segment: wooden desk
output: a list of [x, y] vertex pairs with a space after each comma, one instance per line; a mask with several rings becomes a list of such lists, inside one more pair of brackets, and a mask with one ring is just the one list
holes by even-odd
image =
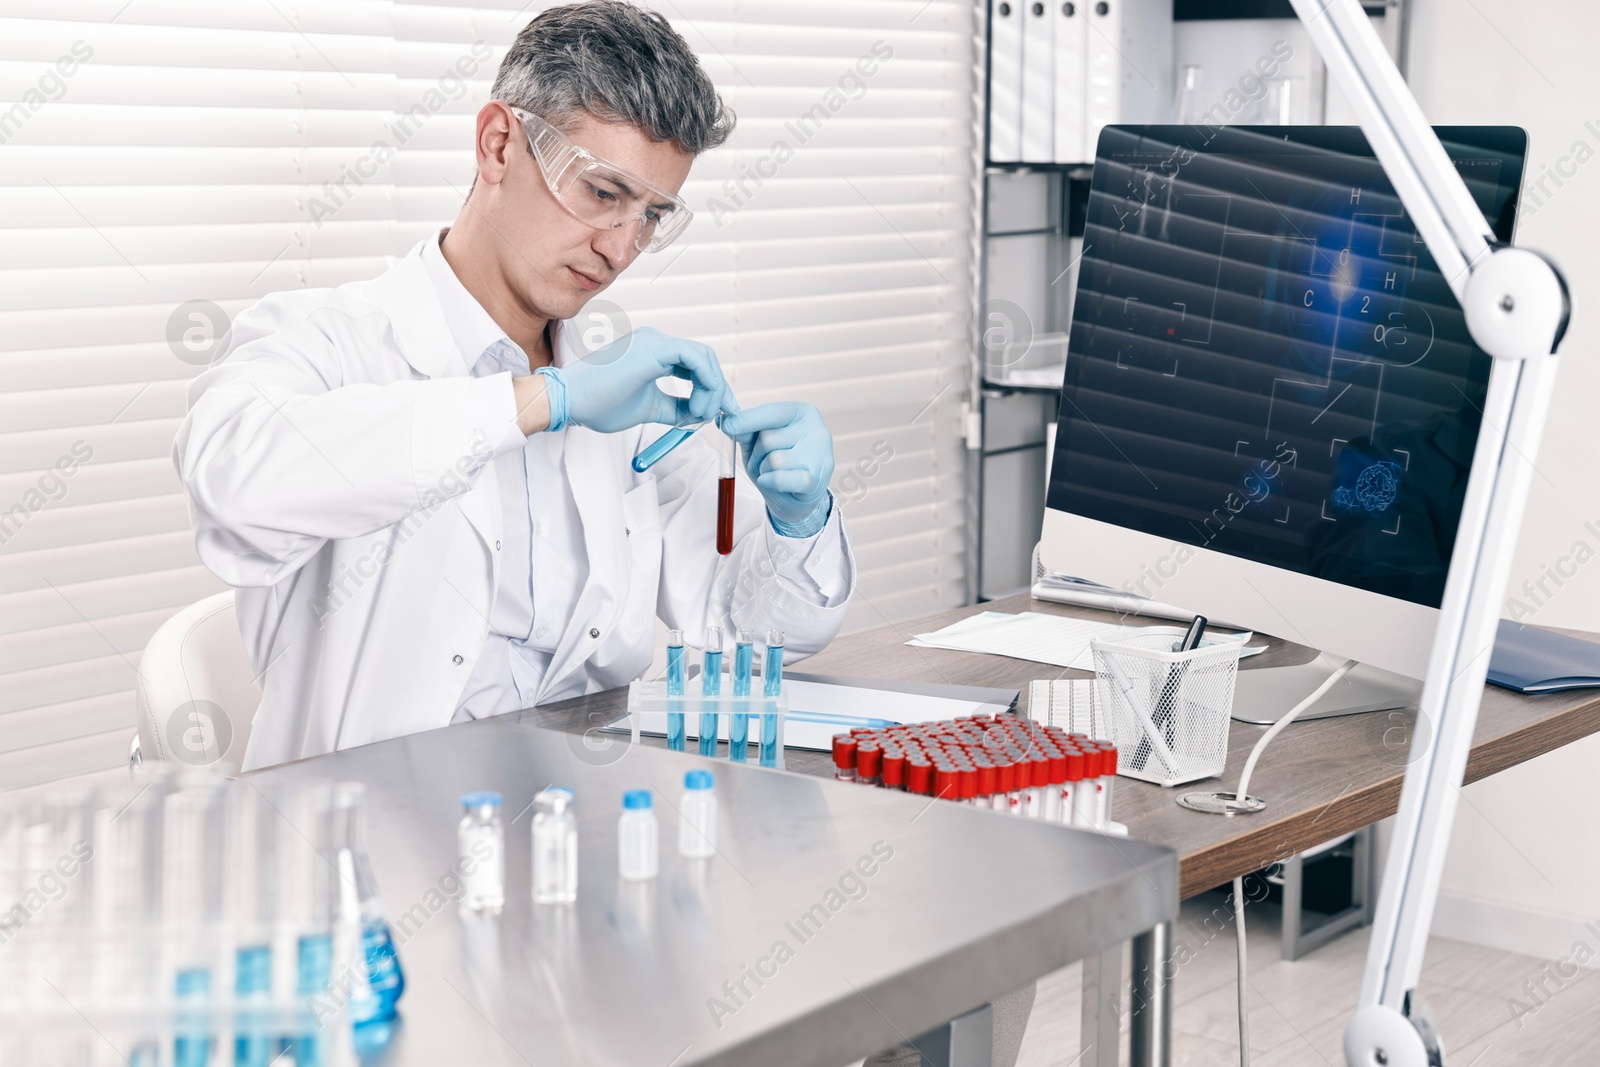
[[[1258, 766], [1250, 790], [1269, 804], [1261, 814], [1227, 818], [1180, 809], [1174, 798], [1185, 790], [1234, 787], [1249, 751], [1267, 727], [1232, 723], [1227, 767], [1222, 778], [1168, 789], [1125, 778], [1117, 783], [1114, 817], [1128, 826], [1132, 837], [1174, 848], [1180, 855], [1179, 897], [1186, 898], [1395, 813], [1418, 716], [1412, 709], [1315, 720], [1291, 725], [1272, 744]], [[981, 610], [1036, 611], [1069, 616], [1112, 617], [1101, 612], [1046, 603], [1023, 595], [858, 632], [841, 638], [796, 669], [815, 673], [1025, 689], [1032, 679], [1086, 675], [1041, 664], [995, 656], [906, 646], [909, 635], [934, 630]], [[1465, 780], [1471, 783], [1600, 730], [1600, 690], [1584, 690], [1530, 697], [1489, 686], [1484, 697]], [[581, 731], [608, 723], [620, 715], [623, 701], [615, 691], [518, 713], [537, 724]], [[1314, 651], [1285, 641], [1271, 640], [1267, 652], [1243, 662], [1242, 669], [1308, 661]], [[788, 769], [827, 776], [833, 772], [827, 754], [789, 751]]]

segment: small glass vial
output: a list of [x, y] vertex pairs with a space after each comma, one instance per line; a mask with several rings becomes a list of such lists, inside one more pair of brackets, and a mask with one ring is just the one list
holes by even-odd
[[459, 799], [464, 813], [458, 825], [458, 870], [463, 878], [464, 892], [459, 905], [463, 913], [480, 912], [499, 913], [504, 903], [504, 831], [501, 817], [502, 795], [497, 792], [482, 791], [465, 794]]
[[576, 902], [578, 865], [577, 829], [572, 790], [563, 787], [548, 787], [534, 797], [535, 811], [532, 822], [532, 895], [535, 904], [568, 904]]
[[640, 881], [656, 878], [659, 866], [659, 827], [653, 808], [652, 794], [647, 790], [632, 790], [623, 795], [623, 812], [618, 823], [619, 875], [623, 880]]
[[685, 792], [680, 804], [679, 854], [691, 858], [706, 858], [714, 855], [716, 851], [717, 817], [717, 800], [713, 790], [714, 780], [710, 771], [694, 770], [685, 775]]

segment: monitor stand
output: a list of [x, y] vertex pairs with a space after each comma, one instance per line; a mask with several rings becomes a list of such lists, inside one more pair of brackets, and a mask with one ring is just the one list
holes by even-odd
[[[1273, 724], [1323, 683], [1345, 660], [1320, 652], [1315, 659], [1304, 664], [1247, 669], [1242, 666], [1237, 675], [1232, 718], [1238, 721], [1259, 724]], [[1415, 706], [1421, 696], [1422, 682], [1361, 663], [1298, 717], [1295, 721]]]

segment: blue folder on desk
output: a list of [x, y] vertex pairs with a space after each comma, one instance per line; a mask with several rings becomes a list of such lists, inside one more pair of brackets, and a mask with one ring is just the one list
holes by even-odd
[[1524, 693], [1543, 693], [1577, 688], [1600, 687], [1600, 643], [1573, 637], [1523, 623], [1501, 619], [1487, 674], [1490, 683]]

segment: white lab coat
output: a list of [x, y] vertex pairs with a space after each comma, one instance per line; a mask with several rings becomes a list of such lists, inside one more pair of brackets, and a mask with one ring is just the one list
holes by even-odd
[[[189, 411], [176, 437], [173, 458], [189, 496], [199, 558], [234, 588], [241, 631], [264, 690], [243, 762], [250, 769], [448, 725], [485, 642], [498, 578], [503, 515], [492, 454], [516, 416], [505, 374], [473, 379], [448, 329], [419, 255], [420, 245], [379, 278], [338, 287], [273, 294], [238, 316], [226, 359], [199, 375], [189, 388]], [[652, 663], [655, 615], [698, 644], [709, 627], [784, 630], [788, 659], [818, 651], [838, 632], [849, 598], [821, 607], [778, 579], [772, 553], [821, 546], [772, 534], [759, 492], [740, 475], [735, 550], [724, 558], [714, 551], [718, 456], [691, 441], [639, 476], [629, 459], [664, 428], [653, 425], [610, 435], [568, 428], [564, 464], [583, 527], [589, 573], [547, 672], [552, 684], [581, 671], [585, 693], [625, 685]], [[585, 355], [580, 330], [563, 321], [553, 333], [560, 359]], [[808, 574], [839, 570], [836, 557], [829, 567], [802, 560]], [[856, 564], [842, 536], [850, 589]]]

